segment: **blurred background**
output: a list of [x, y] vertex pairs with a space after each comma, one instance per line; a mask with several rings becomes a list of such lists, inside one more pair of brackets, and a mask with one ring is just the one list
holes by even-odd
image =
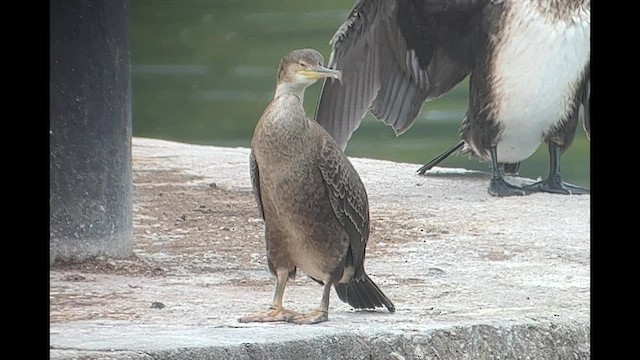
[[[273, 96], [277, 68], [280, 58], [291, 50], [299, 48], [313, 48], [321, 52], [327, 61], [331, 51], [328, 42], [345, 19], [354, 4], [353, 0], [302, 1], [298, 0], [199, 0], [136, 0], [132, 2], [132, 51], [133, 136], [163, 139], [195, 144], [249, 147], [255, 125]], [[350, 156], [382, 159], [412, 163], [418, 167], [458, 141], [458, 129], [466, 109], [468, 84], [466, 80], [445, 96], [426, 104], [412, 128], [398, 138], [391, 129], [368, 114], [351, 139], [345, 152]], [[580, 124], [574, 144], [562, 158], [561, 173], [565, 181], [579, 185], [590, 186], [590, 145]], [[532, 178], [546, 177], [548, 170], [548, 148], [544, 143], [536, 153], [521, 165], [520, 175]], [[465, 156], [453, 156], [439, 165], [488, 171], [488, 164], [469, 159]], [[314, 114], [321, 85], [319, 81], [305, 92], [305, 107], [310, 117]]]

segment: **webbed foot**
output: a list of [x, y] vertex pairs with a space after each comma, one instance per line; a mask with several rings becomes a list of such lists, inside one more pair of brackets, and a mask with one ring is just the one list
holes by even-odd
[[239, 318], [238, 321], [242, 323], [255, 322], [270, 322], [287, 321], [293, 317], [300, 316], [300, 313], [282, 308], [270, 308], [269, 310], [263, 313], [254, 314]]
[[307, 314], [299, 314], [295, 316], [288, 318], [287, 321], [297, 324], [314, 324], [322, 322], [328, 321], [328, 312], [323, 309], [319, 308]]
[[507, 183], [503, 178], [499, 177], [500, 178], [492, 178], [488, 190], [489, 194], [500, 197], [515, 196], [522, 196], [530, 194], [535, 191], [530, 190], [525, 187], [520, 187]]
[[557, 194], [575, 195], [590, 194], [590, 189], [570, 184], [563, 182], [559, 176], [550, 178], [528, 185], [524, 187], [527, 191], [536, 192], [545, 192]]

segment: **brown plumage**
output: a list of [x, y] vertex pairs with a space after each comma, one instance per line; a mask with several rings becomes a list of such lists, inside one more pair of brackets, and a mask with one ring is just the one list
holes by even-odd
[[[364, 269], [365, 250], [369, 235], [369, 212], [367, 195], [362, 181], [345, 154], [329, 134], [314, 121], [306, 116], [303, 106], [304, 90], [320, 78], [329, 77], [340, 78], [340, 72], [326, 68], [321, 54], [311, 49], [294, 50], [281, 60], [274, 99], [268, 106], [257, 124], [251, 144], [250, 167], [251, 177], [259, 211], [265, 222], [265, 238], [269, 270], [277, 277], [276, 293], [271, 307], [267, 312], [239, 318], [240, 322], [286, 321], [303, 324], [327, 321], [330, 290], [333, 284], [340, 299], [358, 309], [371, 309], [384, 306], [391, 312], [395, 310], [393, 304], [368, 277]], [[325, 287], [320, 307], [309, 314], [301, 314], [282, 308], [282, 297], [288, 279], [295, 276], [297, 268]]]

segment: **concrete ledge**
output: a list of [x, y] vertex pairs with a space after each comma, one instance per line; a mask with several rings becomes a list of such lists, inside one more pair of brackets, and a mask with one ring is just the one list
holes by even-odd
[[[590, 197], [542, 194], [502, 199], [487, 195], [487, 173], [442, 168], [434, 169], [428, 177], [414, 175], [418, 165], [363, 159], [352, 159], [367, 188], [371, 204], [372, 236], [364, 267], [397, 307], [395, 315], [382, 311], [355, 311], [332, 294], [328, 322], [309, 326], [286, 324], [239, 324], [236, 318], [268, 308], [276, 283], [266, 271], [262, 224], [257, 218], [248, 174], [248, 150], [189, 145], [157, 140], [133, 138], [135, 259], [123, 260], [99, 259], [84, 265], [51, 267], [50, 277], [50, 356], [54, 359], [590, 359], [590, 223]], [[306, 312], [318, 306], [322, 289], [303, 274], [286, 288], [284, 306]]]
[[[107, 359], [279, 359], [286, 360], [309, 359], [497, 359], [589, 359], [589, 328], [583, 324], [557, 325], [541, 322], [532, 322], [528, 324], [515, 324], [510, 326], [468, 325], [439, 328], [427, 327], [410, 331], [399, 331], [391, 329], [381, 332], [326, 332], [322, 334], [300, 336], [300, 332], [306, 333], [306, 329], [296, 329], [297, 337], [288, 330], [270, 328], [260, 332], [277, 332], [279, 338], [293, 337], [298, 339], [266, 342], [250, 340], [233, 341], [234, 335], [245, 336], [247, 329], [221, 330], [207, 326], [197, 329], [178, 329], [168, 332], [154, 333], [155, 344], [135, 344], [134, 339], [147, 337], [149, 328], [133, 324], [120, 324], [114, 327], [121, 334], [112, 337], [108, 335], [103, 341], [116, 349], [107, 351], [97, 346], [95, 351], [61, 350], [51, 350], [51, 359], [67, 359], [71, 358], [88, 359], [102, 358]], [[189, 344], [176, 344], [174, 340], [190, 337]], [[123, 351], [122, 348], [138, 348], [138, 351]], [[121, 340], [124, 332], [131, 340]], [[88, 348], [93, 345], [79, 344], [76, 346]]]

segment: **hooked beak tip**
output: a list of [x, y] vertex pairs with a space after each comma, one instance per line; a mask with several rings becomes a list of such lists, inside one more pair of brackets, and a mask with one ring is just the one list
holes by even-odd
[[342, 72], [338, 70], [335, 71], [337, 72], [336, 75], [333, 77], [339, 81], [339, 83], [342, 83]]

